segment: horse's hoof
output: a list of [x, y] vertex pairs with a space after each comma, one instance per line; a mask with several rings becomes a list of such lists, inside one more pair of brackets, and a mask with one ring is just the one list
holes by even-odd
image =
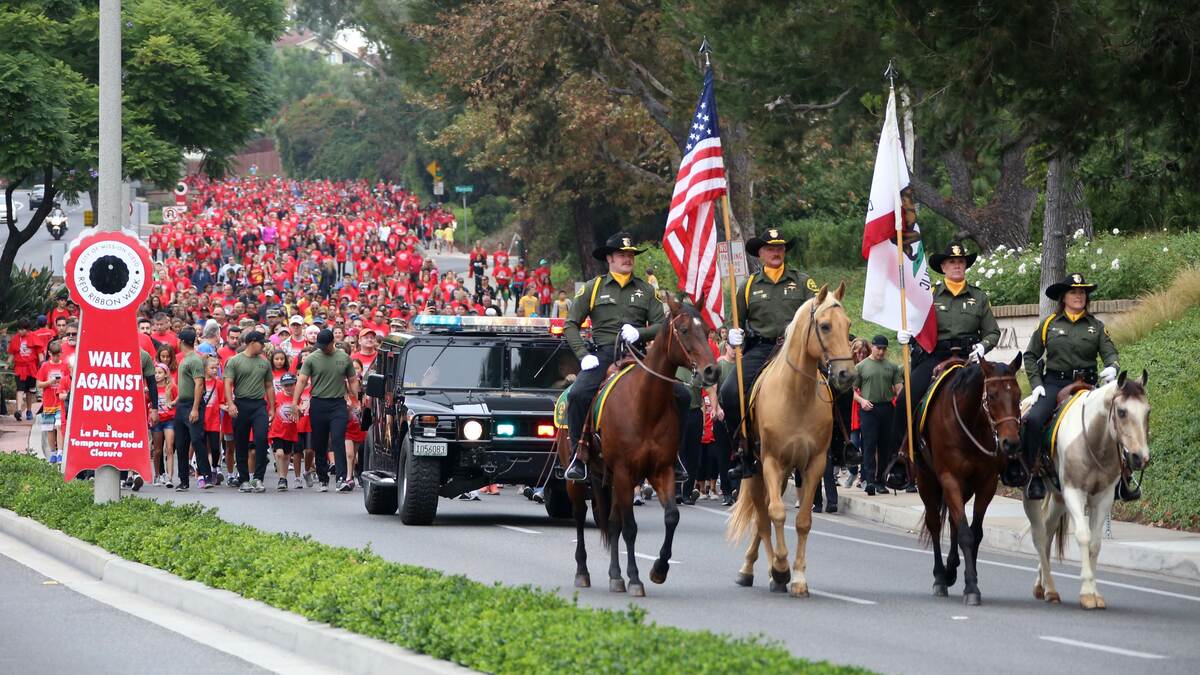
[[577, 574], [574, 581], [574, 586], [577, 588], [590, 588], [590, 574]]
[[1040, 584], [1036, 584], [1033, 590], [1033, 594], [1035, 598], [1040, 600], [1045, 597], [1044, 590], [1043, 586]]
[[1095, 596], [1096, 608], [1102, 610], [1106, 609], [1106, 602], [1102, 596], [1098, 592]]
[[935, 583], [933, 586], [933, 593], [935, 597], [948, 597], [948, 588], [945, 584], [939, 583]]
[[979, 606], [981, 603], [981, 594], [978, 592], [968, 592], [963, 595], [965, 605], [970, 606]]
[[948, 570], [944, 577], [947, 588], [952, 587], [956, 584], [957, 578], [957, 574], [956, 570]]
[[656, 560], [650, 572], [650, 580], [656, 584], [661, 584], [665, 582], [669, 568], [669, 563], [661, 558]]
[[800, 582], [796, 582], [789, 585], [789, 596], [797, 598], [808, 598], [810, 595], [807, 585]]
[[1061, 604], [1061, 597], [1059, 593], [1055, 591], [1046, 593], [1045, 597], [1045, 601], [1050, 604]]
[[623, 579], [610, 579], [610, 592], [617, 593], [622, 593], [626, 592], [625, 583]]
[[1101, 606], [1097, 601], [1097, 596], [1093, 594], [1080, 594], [1080, 604], [1083, 610], [1091, 610], [1099, 608]]
[[788, 586], [786, 582], [781, 583], [774, 580], [771, 580], [769, 584], [769, 591], [772, 593], [784, 593], [788, 592]]
[[735, 579], [735, 584], [742, 587], [749, 587], [753, 586], [754, 580], [754, 575], [752, 574], [739, 573]]
[[646, 596], [644, 585], [641, 583], [635, 582], [631, 582], [628, 588], [630, 595], [636, 597], [644, 597]]
[[788, 584], [791, 580], [791, 574], [790, 569], [779, 570], [771, 569], [770, 573], [772, 581], [779, 584], [784, 585]]

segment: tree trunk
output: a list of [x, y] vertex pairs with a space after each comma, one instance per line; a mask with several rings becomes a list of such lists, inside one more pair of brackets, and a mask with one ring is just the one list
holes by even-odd
[[10, 286], [16, 256], [20, 248], [32, 238], [43, 224], [53, 205], [57, 192], [52, 169], [47, 166], [43, 179], [45, 187], [43, 203], [31, 215], [29, 222], [22, 229], [16, 225], [16, 214], [12, 207], [12, 195], [20, 184], [24, 182], [24, 177], [11, 181], [5, 189], [3, 198], [7, 209], [8, 216], [3, 224], [8, 236], [0, 253], [0, 299], [6, 295]]
[[592, 256], [592, 252], [596, 245], [595, 225], [593, 221], [593, 209], [591, 203], [583, 198], [576, 198], [571, 205], [571, 212], [574, 225], [576, 247], [583, 279], [587, 279], [599, 273], [600, 267], [598, 263]]
[[[748, 134], [744, 124], [736, 123], [725, 128], [723, 147], [727, 178], [729, 187], [731, 230], [734, 238], [749, 239], [755, 232], [753, 189], [754, 185], [753, 176], [753, 159], [747, 147], [748, 141]], [[723, 221], [718, 220], [717, 226], [723, 237]]]
[[1058, 282], [1066, 276], [1066, 254], [1068, 244], [1075, 232], [1081, 229], [1086, 233], [1091, 227], [1091, 214], [1083, 199], [1083, 186], [1076, 173], [1077, 160], [1074, 156], [1064, 153], [1055, 153], [1049, 161], [1047, 175], [1043, 249], [1041, 259], [1041, 269], [1039, 301], [1041, 313], [1045, 315], [1054, 310], [1056, 303], [1045, 296], [1044, 291], [1049, 285]]

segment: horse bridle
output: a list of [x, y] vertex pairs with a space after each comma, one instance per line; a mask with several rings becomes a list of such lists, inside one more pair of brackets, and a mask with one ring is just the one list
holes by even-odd
[[[614, 352], [619, 354], [623, 346], [628, 347], [628, 352], [638, 366], [650, 374], [660, 379], [673, 383], [689, 387], [693, 385], [698, 370], [695, 357], [681, 341], [679, 341], [680, 347], [689, 360], [689, 364], [693, 377], [693, 382], [686, 382], [676, 377], [664, 375], [649, 367], [639, 355], [633, 345], [624, 343], [618, 333], [615, 340]], [[673, 317], [666, 320], [668, 342], [667, 346], [668, 354], [677, 329], [673, 326]]]
[[[1115, 395], [1113, 402], [1110, 407], [1106, 426], [1117, 444], [1118, 458], [1120, 465], [1120, 472], [1123, 478], [1124, 471], [1129, 465], [1129, 453], [1122, 440], [1116, 425], [1116, 412], [1117, 408]], [[1098, 468], [1103, 469], [1105, 464], [1097, 457], [1089, 440], [1090, 434], [1085, 413], [1088, 397], [1086, 396], [1080, 401], [1081, 423], [1084, 434], [1085, 445], [1092, 460]], [[1146, 467], [1143, 466], [1138, 475], [1137, 483], [1139, 487]]]
[[[1020, 419], [1012, 415], [995, 420], [990, 409], [987, 387], [989, 383], [1003, 381], [1010, 381], [1019, 387], [1015, 376], [1011, 375], [1004, 376], [993, 376], [984, 378], [981, 404], [992, 431], [993, 439], [993, 447], [999, 449], [999, 435], [997, 429], [999, 425], [1010, 421], [1016, 423], [1020, 429]], [[961, 430], [979, 451], [990, 457], [997, 457], [998, 450], [989, 450], [982, 445], [964, 423], [957, 404], [957, 397], [951, 392], [951, 398], [956, 420]]]
[[[818, 365], [818, 371], [827, 383], [834, 362], [841, 361], [853, 361], [853, 356], [841, 357], [829, 357], [829, 351], [818, 329], [817, 331], [815, 315], [817, 307], [815, 302], [809, 311], [809, 332], [816, 336], [819, 345], [821, 349], [821, 361]], [[791, 361], [789, 352], [784, 348], [783, 355], [785, 363], [794, 371], [817, 382], [822, 383], [819, 379], [805, 372]]]

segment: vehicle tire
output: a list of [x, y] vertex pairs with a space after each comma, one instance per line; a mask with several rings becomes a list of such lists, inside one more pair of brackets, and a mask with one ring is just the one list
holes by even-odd
[[547, 513], [551, 518], [562, 519], [569, 519], [573, 517], [572, 504], [564, 481], [550, 480], [544, 488], [545, 508]]
[[398, 502], [401, 521], [406, 525], [431, 525], [435, 517], [438, 503], [438, 491], [440, 479], [440, 467], [438, 457], [417, 457], [412, 455], [411, 443], [405, 438], [401, 463], [397, 477], [398, 491]]
[[[364, 480], [363, 489], [363, 497], [365, 510], [372, 515], [394, 515], [398, 508], [397, 488], [395, 484], [389, 487], [382, 486], [370, 480]], [[376, 469], [374, 446], [372, 440], [372, 430], [368, 430], [367, 437], [364, 447], [366, 449], [365, 466], [367, 471]]]

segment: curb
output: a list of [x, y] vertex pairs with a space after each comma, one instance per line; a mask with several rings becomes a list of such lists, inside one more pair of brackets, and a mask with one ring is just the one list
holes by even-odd
[[310, 620], [225, 590], [211, 588], [198, 582], [182, 579], [162, 570], [126, 560], [99, 547], [76, 539], [6, 509], [0, 509], [0, 531], [66, 563], [108, 584], [158, 603], [210, 621], [230, 630], [262, 640], [296, 655], [336, 670], [358, 673], [384, 674], [397, 673], [461, 674], [474, 672], [458, 665], [413, 652], [395, 645]]
[[[1153, 546], [1113, 540], [1104, 540], [1098, 560], [1099, 564], [1122, 569], [1163, 575], [1180, 579], [1200, 582], [1200, 555], [1157, 549]], [[841, 512], [851, 516], [916, 533], [921, 531], [925, 511], [883, 502], [879, 498], [839, 491], [838, 505]], [[1020, 529], [990, 525], [985, 521], [982, 545], [1002, 552], [1017, 552], [1036, 555], [1027, 523]], [[1063, 560], [1078, 563], [1080, 559], [1077, 542], [1073, 536], [1068, 536], [1066, 550]]]

